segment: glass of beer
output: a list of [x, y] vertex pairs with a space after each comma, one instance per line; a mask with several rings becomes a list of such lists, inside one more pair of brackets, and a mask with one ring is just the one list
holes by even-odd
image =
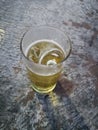
[[36, 92], [43, 93], [47, 93], [53, 90], [54, 89], [61, 74], [63, 69], [65, 60], [67, 59], [71, 51], [71, 42], [68, 36], [63, 32], [58, 29], [53, 27], [43, 26], [36, 26], [38, 27], [33, 27], [23, 35], [22, 40], [21, 38], [20, 48], [23, 55], [25, 64], [27, 69], [27, 73], [29, 77], [29, 78], [32, 82], [32, 87]]

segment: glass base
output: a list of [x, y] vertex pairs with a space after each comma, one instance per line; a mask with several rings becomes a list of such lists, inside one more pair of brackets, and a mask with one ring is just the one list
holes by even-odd
[[33, 84], [32, 84], [31, 88], [32, 87], [36, 92], [44, 94], [51, 92], [56, 86], [56, 84], [53, 85], [47, 89], [43, 89], [40, 87]]

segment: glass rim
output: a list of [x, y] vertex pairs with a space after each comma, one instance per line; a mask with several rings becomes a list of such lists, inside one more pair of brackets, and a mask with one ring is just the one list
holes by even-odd
[[[49, 67], [53, 67], [58, 66], [64, 62], [69, 56], [72, 50], [72, 46], [71, 41], [68, 35], [63, 31], [55, 27], [51, 26], [41, 25], [37, 25], [39, 26], [33, 26], [29, 28], [31, 29], [29, 29], [25, 32], [24, 32], [20, 41], [20, 49], [22, 53], [22, 54], [26, 60], [32, 63], [33, 64], [38, 65], [36, 66]], [[34, 62], [31, 60], [26, 56], [25, 55], [23, 49], [22, 50], [23, 40], [24, 38], [29, 31], [33, 29], [34, 28], [47, 28], [56, 30], [64, 35], [66, 36], [64, 37], [67, 37], [69, 42], [69, 46], [70, 46], [69, 52], [65, 58], [60, 62], [56, 64], [50, 65], [39, 64]], [[51, 39], [46, 39], [49, 40]]]

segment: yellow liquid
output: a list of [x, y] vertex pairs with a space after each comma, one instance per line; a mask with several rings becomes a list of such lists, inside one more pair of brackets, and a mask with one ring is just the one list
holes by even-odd
[[[47, 66], [52, 65], [59, 63], [64, 60], [65, 57], [64, 52], [61, 48], [61, 47], [56, 44], [54, 43], [56, 42], [48, 41], [43, 40], [43, 41], [36, 42], [35, 44], [31, 45], [29, 49], [28, 48], [27, 56], [29, 59], [38, 64], [42, 64]], [[32, 71], [28, 68], [27, 67], [29, 77], [31, 80], [33, 84], [32, 86], [34, 90], [40, 93], [47, 93], [51, 91], [55, 88], [56, 84], [57, 81], [61, 73], [62, 69], [61, 69], [58, 71], [52, 74], [52, 73], [48, 75], [39, 74], [34, 72], [35, 71]]]

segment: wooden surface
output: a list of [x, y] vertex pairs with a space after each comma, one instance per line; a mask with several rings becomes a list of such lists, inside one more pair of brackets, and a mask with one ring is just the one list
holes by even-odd
[[[0, 130], [98, 130], [98, 0], [36, 0], [0, 0]], [[66, 62], [65, 69], [65, 75], [60, 78], [55, 90], [49, 94], [45, 95], [40, 95], [34, 92], [31, 88], [31, 84], [26, 75], [26, 70], [23, 62], [19, 44], [20, 44], [20, 40], [24, 32], [28, 29], [34, 25], [49, 25], [57, 27], [68, 34], [72, 42], [72, 52], [70, 56]]]

